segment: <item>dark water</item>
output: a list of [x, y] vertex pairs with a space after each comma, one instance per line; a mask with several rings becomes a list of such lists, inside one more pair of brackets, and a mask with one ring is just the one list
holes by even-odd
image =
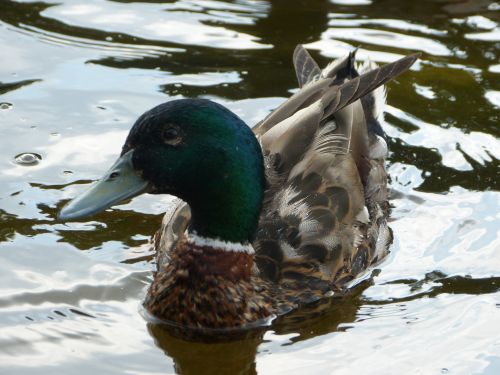
[[[281, 374], [496, 374], [500, 373], [500, 146], [499, 137], [500, 79], [500, 2], [478, 0], [406, 1], [397, 0], [265, 1], [147, 1], [61, 0], [57, 2], [0, 0], [0, 374], [205, 374], [242, 373]], [[387, 131], [391, 137], [390, 169], [394, 209], [392, 225], [397, 239], [374, 284], [341, 301], [323, 316], [304, 323], [272, 327], [262, 336], [229, 343], [209, 344], [188, 342], [168, 336], [160, 327], [148, 326], [138, 309], [153, 267], [148, 239], [159, 224], [169, 197], [140, 197], [81, 223], [61, 224], [54, 217], [64, 201], [78, 193], [112, 164], [134, 119], [148, 108], [174, 97], [208, 97], [225, 104], [252, 125], [283, 100], [296, 85], [290, 59], [296, 43], [304, 43], [322, 64], [359, 45], [359, 57], [386, 63], [412, 51], [422, 51], [422, 59], [412, 70], [388, 86]]]

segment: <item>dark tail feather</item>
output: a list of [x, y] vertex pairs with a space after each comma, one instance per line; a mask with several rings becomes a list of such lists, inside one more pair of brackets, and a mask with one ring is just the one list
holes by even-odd
[[333, 101], [325, 110], [325, 118], [350, 104], [402, 73], [408, 70], [420, 56], [420, 53], [416, 53], [405, 57], [399, 60], [363, 74], [343, 84], [336, 88], [338, 99]]
[[[337, 60], [331, 65], [324, 70], [323, 74], [325, 78], [334, 78], [334, 81], [332, 85], [337, 85], [343, 83], [347, 79], [349, 80], [359, 76], [358, 72], [356, 70], [355, 66], [355, 62], [356, 54], [358, 50], [354, 49], [347, 55]], [[325, 70], [327, 71], [325, 75]]]

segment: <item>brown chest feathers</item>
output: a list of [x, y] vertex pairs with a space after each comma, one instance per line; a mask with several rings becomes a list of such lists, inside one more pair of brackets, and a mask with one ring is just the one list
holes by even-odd
[[241, 327], [253, 322], [271, 317], [276, 309], [272, 290], [269, 284], [253, 274], [254, 265], [253, 254], [238, 252], [226, 251], [209, 247], [198, 247], [181, 240], [172, 253], [169, 263], [158, 271], [148, 291], [144, 305], [152, 314], [159, 318], [188, 327], [222, 328]]

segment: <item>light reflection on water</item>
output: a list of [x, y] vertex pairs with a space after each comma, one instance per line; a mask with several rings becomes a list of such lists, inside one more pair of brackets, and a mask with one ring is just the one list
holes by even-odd
[[[0, 0], [0, 259], [0, 374], [162, 373], [290, 373], [381, 374], [497, 374], [500, 370], [500, 334], [493, 328], [500, 326], [500, 261], [499, 130], [498, 3], [491, 1], [426, 1], [419, 3], [390, 0], [341, 0], [288, 3], [276, 1], [62, 1], [58, 3]], [[296, 88], [290, 56], [296, 43], [304, 43], [322, 64], [358, 46], [358, 58], [387, 62], [413, 51], [424, 52], [420, 63], [389, 86], [386, 130], [390, 136], [390, 170], [394, 209], [391, 224], [397, 238], [372, 285], [359, 286], [353, 296], [336, 302], [326, 313], [301, 323], [284, 319], [263, 334], [230, 343], [193, 343], [174, 337], [143, 319], [138, 310], [153, 267], [149, 238], [161, 221], [161, 214], [171, 198], [144, 196], [82, 222], [63, 224], [54, 220], [61, 205], [102, 174], [117, 156], [131, 123], [144, 111], [168, 99], [180, 97], [209, 97], [226, 105], [250, 124], [255, 124]], [[29, 167], [17, 164], [14, 157], [23, 153], [39, 154], [42, 160]]]

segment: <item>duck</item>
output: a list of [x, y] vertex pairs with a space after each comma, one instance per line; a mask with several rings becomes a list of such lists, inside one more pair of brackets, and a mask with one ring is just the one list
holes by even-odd
[[87, 217], [144, 193], [173, 195], [177, 199], [169, 207], [152, 241], [157, 254], [157, 267], [143, 304], [148, 313], [159, 320], [188, 328], [223, 329], [252, 327], [318, 301], [342, 294], [354, 280], [384, 258], [394, 237], [388, 223], [390, 208], [385, 161], [388, 151], [386, 137], [382, 127], [385, 98], [384, 84], [409, 69], [420, 54], [410, 55], [380, 67], [369, 61], [357, 66], [354, 51], [321, 69], [304, 47], [300, 45], [294, 50], [293, 59], [299, 89], [252, 129], [234, 113], [216, 102], [201, 98], [172, 100], [152, 108], [139, 117], [129, 132], [118, 159], [99, 181], [64, 206], [58, 215], [60, 220], [69, 221]]

